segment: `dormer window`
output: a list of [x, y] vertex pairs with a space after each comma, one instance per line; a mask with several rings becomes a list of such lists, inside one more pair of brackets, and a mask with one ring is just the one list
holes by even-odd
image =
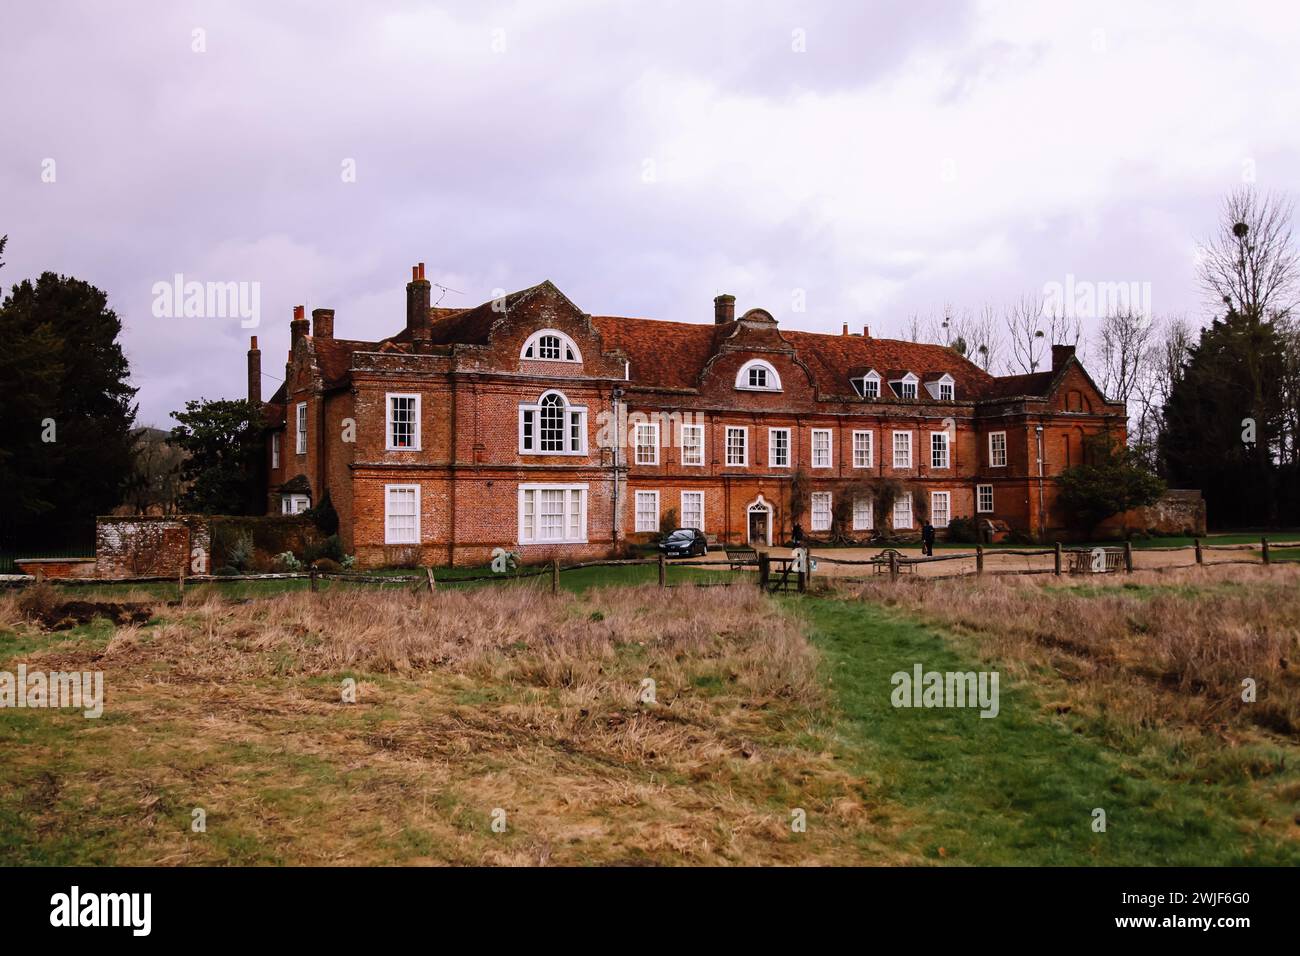
[[891, 386], [896, 396], [905, 399], [917, 399], [919, 379], [914, 373], [908, 372], [900, 377], [890, 379]]
[[940, 401], [952, 401], [955, 397], [955, 381], [950, 374], [945, 373], [937, 377], [928, 375], [925, 386], [931, 397]]
[[851, 383], [857, 395], [865, 399], [877, 399], [880, 394], [880, 376], [874, 370], [865, 375], [850, 379]]
[[781, 383], [779, 375], [774, 367], [769, 363], [760, 359], [755, 359], [747, 362], [741, 367], [737, 375], [735, 385], [736, 389], [762, 391], [781, 391]]
[[521, 358], [542, 361], [557, 361], [577, 363], [582, 361], [581, 354], [573, 340], [563, 333], [556, 330], [547, 329], [533, 334], [525, 343], [521, 353]]
[[945, 401], [951, 401], [954, 397], [954, 388], [953, 383], [939, 382], [939, 399]]

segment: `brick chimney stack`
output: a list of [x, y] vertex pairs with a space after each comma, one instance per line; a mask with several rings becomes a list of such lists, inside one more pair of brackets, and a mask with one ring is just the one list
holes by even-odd
[[714, 301], [715, 311], [715, 324], [724, 324], [734, 320], [735, 308], [735, 296], [728, 294], [722, 294], [715, 297]]
[[314, 309], [312, 313], [312, 334], [314, 338], [333, 338], [334, 322], [334, 309]]
[[309, 334], [309, 323], [305, 316], [305, 305], [298, 305], [294, 307], [293, 318], [291, 325], [291, 349], [301, 339]]
[[425, 266], [423, 262], [412, 267], [412, 280], [407, 286], [407, 327], [413, 340], [426, 340], [429, 335], [429, 312], [431, 301], [431, 284], [425, 277]]
[[1074, 345], [1054, 344], [1052, 347], [1052, 371], [1055, 372], [1060, 370], [1069, 360], [1075, 356], [1076, 348]]
[[247, 382], [248, 388], [247, 393], [248, 401], [255, 406], [260, 406], [262, 401], [261, 392], [261, 353], [258, 347], [258, 341], [256, 336], [252, 336], [249, 350], [247, 354]]
[[847, 322], [843, 322], [842, 336], [849, 336], [849, 327]]
[[863, 330], [863, 334], [864, 338], [871, 338], [869, 325], [864, 325]]

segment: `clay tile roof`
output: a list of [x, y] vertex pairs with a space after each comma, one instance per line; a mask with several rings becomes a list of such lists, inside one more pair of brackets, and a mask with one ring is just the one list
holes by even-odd
[[349, 373], [352, 353], [356, 351], [375, 351], [379, 349], [379, 343], [354, 340], [327, 338], [314, 338], [313, 343], [317, 363], [324, 384], [328, 387], [345, 380]]
[[606, 351], [622, 351], [630, 363], [631, 381], [637, 384], [670, 388], [692, 388], [696, 386], [701, 372], [715, 350], [719, 334], [734, 328], [735, 322], [721, 325], [673, 322], [649, 319], [606, 316], [592, 316], [591, 320], [601, 337]]
[[1054, 379], [1054, 373], [1050, 371], [993, 378], [982, 394], [983, 398], [989, 399], [1022, 396], [1042, 396], [1046, 395]]

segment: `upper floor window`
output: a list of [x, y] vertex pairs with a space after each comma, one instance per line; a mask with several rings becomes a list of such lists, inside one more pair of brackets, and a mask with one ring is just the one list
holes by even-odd
[[832, 466], [832, 431], [828, 429], [813, 429], [811, 433], [812, 451], [812, 468], [828, 468]]
[[894, 431], [893, 436], [893, 468], [898, 469], [907, 469], [912, 467], [911, 440], [911, 433], [907, 431]]
[[896, 391], [899, 397], [907, 399], [913, 399], [917, 397], [917, 382], [916, 378], [910, 374], [906, 377], [891, 383], [895, 386]]
[[869, 431], [853, 431], [853, 468], [869, 468], [873, 466], [873, 433]]
[[305, 455], [307, 451], [307, 406], [305, 402], [296, 404], [296, 415], [295, 450], [297, 455]]
[[743, 427], [732, 427], [728, 426], [725, 433], [726, 444], [725, 455], [725, 463], [729, 466], [747, 466], [747, 429]]
[[558, 330], [546, 329], [533, 334], [525, 343], [521, 353], [521, 358], [548, 361], [582, 362], [581, 353], [571, 338]]
[[386, 450], [420, 450], [420, 396], [416, 394], [404, 394], [388, 393], [387, 397]]
[[688, 424], [682, 426], [680, 431], [681, 445], [681, 464], [691, 466], [702, 466], [704, 462], [704, 424]]
[[769, 466], [774, 467], [790, 467], [790, 428], [769, 428]]
[[280, 466], [280, 432], [273, 432], [271, 436], [271, 465], [272, 469], [278, 469]]
[[519, 450], [521, 454], [577, 455], [586, 453], [586, 409], [569, 405], [566, 397], [559, 391], [545, 392], [536, 405], [520, 405]]
[[638, 423], [635, 427], [635, 463], [639, 465], [657, 465], [659, 449], [659, 423]]
[[1007, 463], [1007, 452], [1006, 431], [989, 433], [989, 463], [991, 467], [1005, 467]]
[[940, 381], [939, 386], [939, 399], [943, 401], [951, 401], [954, 397], [954, 385], [949, 382]]
[[735, 385], [736, 389], [771, 391], [780, 391], [782, 387], [779, 375], [774, 367], [769, 363], [760, 359], [753, 359], [743, 364], [737, 375]]
[[949, 469], [949, 435], [947, 431], [931, 432], [931, 469]]

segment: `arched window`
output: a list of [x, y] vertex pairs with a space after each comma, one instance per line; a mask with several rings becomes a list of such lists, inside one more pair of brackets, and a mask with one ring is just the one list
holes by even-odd
[[520, 404], [519, 439], [520, 454], [577, 455], [587, 453], [586, 408], [572, 406], [561, 392], [551, 390], [543, 394], [536, 404]]
[[738, 372], [735, 383], [735, 388], [745, 390], [780, 391], [782, 386], [779, 375], [774, 367], [769, 363], [760, 359], [754, 359], [744, 363]]
[[557, 330], [545, 329], [531, 335], [525, 343], [521, 351], [521, 358], [542, 361], [557, 361], [579, 363], [583, 360], [579, 349], [570, 337]]

